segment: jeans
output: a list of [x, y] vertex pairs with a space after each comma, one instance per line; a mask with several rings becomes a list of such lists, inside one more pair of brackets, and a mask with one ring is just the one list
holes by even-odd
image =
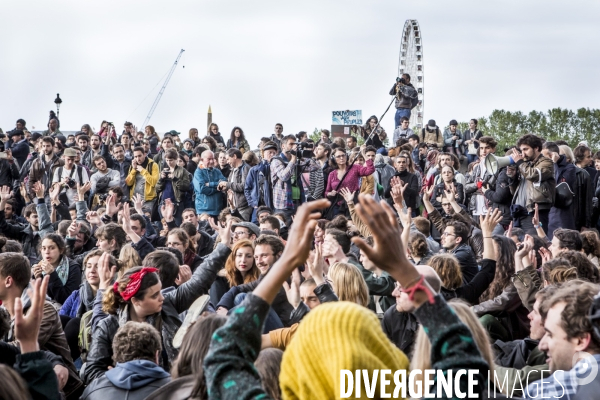
[[478, 161], [477, 160], [479, 159], [477, 155], [478, 154], [467, 154], [467, 161], [469, 166], [472, 162]]
[[[266, 334], [273, 330], [279, 329], [284, 327], [284, 326], [279, 317], [272, 308], [270, 308], [266, 319], [263, 328], [263, 334]], [[243, 301], [246, 297], [248, 293], [240, 293], [235, 297], [234, 302], [235, 307], [232, 308], [228, 313], [229, 316]]]
[[396, 109], [395, 118], [395, 128], [399, 127], [401, 125], [400, 121], [402, 117], [406, 117], [410, 120], [411, 113], [411, 109], [402, 108], [398, 108]]

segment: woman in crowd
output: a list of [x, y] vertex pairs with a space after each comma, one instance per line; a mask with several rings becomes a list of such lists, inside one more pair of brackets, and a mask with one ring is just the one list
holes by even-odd
[[348, 301], [367, 307], [369, 304], [369, 291], [366, 283], [361, 273], [356, 266], [346, 263], [338, 262], [329, 267], [328, 276], [331, 281], [333, 292], [336, 294], [340, 301]]
[[377, 127], [376, 131], [371, 135], [371, 134], [377, 125], [379, 119], [374, 115], [367, 120], [366, 124], [362, 127], [361, 131], [361, 135], [365, 140], [365, 146], [372, 146], [376, 148], [378, 153], [385, 155], [387, 153], [384, 145], [380, 137], [382, 135], [387, 138], [387, 135], [384, 130], [381, 126]]
[[202, 262], [202, 258], [196, 254], [196, 243], [192, 241], [184, 230], [180, 228], [176, 228], [169, 231], [167, 238], [166, 246], [172, 248], [179, 250], [183, 256], [183, 264], [187, 265], [193, 273]]
[[197, 128], [190, 128], [189, 131], [189, 139], [192, 140], [194, 148], [199, 145], [201, 144], [201, 140], [199, 137], [199, 133]]
[[[98, 267], [98, 261], [104, 252], [100, 250], [93, 250], [86, 255], [84, 259], [84, 279], [79, 288], [72, 293], [62, 306], [59, 312], [65, 335], [70, 348], [73, 360], [77, 360], [81, 354], [79, 346], [79, 335], [81, 319], [83, 315], [93, 309], [93, 305], [98, 289], [99, 284]], [[114, 266], [119, 268], [117, 261], [112, 255], [108, 255], [110, 268]]]
[[202, 144], [206, 146], [208, 146], [209, 150], [216, 152], [217, 150], [217, 146], [218, 144], [214, 137], [213, 137], [209, 135], [202, 138]]
[[489, 333], [492, 339], [505, 341], [523, 339], [529, 334], [529, 328], [528, 309], [523, 305], [520, 297], [511, 279], [515, 273], [515, 255], [517, 251], [517, 247], [511, 239], [504, 236], [495, 235], [493, 238], [496, 255], [496, 270], [494, 279], [480, 298], [480, 303], [473, 308], [473, 310]]
[[[112, 341], [119, 327], [129, 321], [146, 322], [156, 327], [160, 333], [163, 345], [163, 352], [158, 364], [168, 371], [178, 352], [172, 345], [174, 334], [181, 324], [179, 314], [187, 310], [198, 297], [207, 294], [219, 268], [223, 265], [230, 252], [229, 247], [220, 243], [213, 252], [194, 272], [188, 281], [169, 291], [161, 292], [162, 286], [156, 267], [136, 267], [129, 270], [112, 284], [113, 279], [107, 255], [103, 255], [99, 261], [99, 293], [102, 293], [102, 310], [98, 310], [98, 314], [108, 314], [105, 318], [99, 320], [93, 329], [92, 342], [84, 374], [84, 378], [87, 384], [99, 376], [103, 375], [112, 365]], [[172, 257], [172, 262], [160, 264], [161, 269], [174, 269], [178, 267], [176, 258]], [[128, 233], [134, 241], [141, 239], [128, 229]], [[229, 243], [228, 236], [224, 242]]]
[[239, 149], [243, 153], [250, 151], [250, 146], [245, 137], [243, 130], [239, 127], [235, 126], [232, 130], [230, 137], [227, 142], [226, 147], [228, 149], [234, 148]]
[[150, 146], [150, 152], [151, 156], [157, 155], [158, 151], [157, 147], [160, 141], [160, 137], [156, 132], [154, 127], [150, 125], [149, 125], [145, 127], [145, 138], [148, 142]]
[[125, 272], [134, 267], [142, 265], [142, 261], [137, 250], [133, 249], [130, 243], [129, 243], [122, 247], [120, 252], [119, 259], [121, 266], [119, 270], [119, 277], [121, 277]]
[[442, 210], [441, 203], [442, 199], [446, 196], [445, 192], [452, 192], [455, 199], [459, 204], [464, 204], [464, 188], [462, 184], [456, 181], [455, 176], [455, 171], [453, 167], [447, 165], [443, 165], [441, 171], [442, 182], [435, 186], [432, 202], [439, 211]]
[[[428, 265], [430, 259], [434, 256], [430, 250], [426, 238], [421, 232], [415, 232], [410, 234], [408, 243], [407, 248], [409, 256], [409, 260], [415, 265]], [[462, 273], [461, 278], [462, 280]]]
[[[366, 165], [362, 166], [355, 162], [349, 162], [346, 152], [338, 148], [333, 153], [333, 157], [331, 160], [331, 166], [335, 169], [329, 173], [325, 192], [327, 197], [333, 202], [333, 214], [334, 216], [340, 213], [341, 207], [344, 202], [338, 194], [339, 190], [346, 187], [350, 192], [358, 192], [359, 188], [359, 181], [360, 177], [365, 177], [374, 174], [375, 170], [372, 159], [367, 160]], [[344, 215], [349, 216], [347, 209]]]
[[230, 288], [239, 285], [257, 280], [260, 276], [260, 271], [254, 261], [254, 244], [249, 240], [243, 239], [235, 243], [232, 249], [231, 255], [228, 258], [225, 265], [226, 279]]
[[52, 233], [45, 236], [40, 246], [41, 262], [32, 266], [33, 275], [37, 278], [47, 275], [51, 276], [48, 288], [48, 296], [58, 303], [62, 305], [74, 291], [78, 288], [82, 281], [81, 274], [81, 265], [77, 262], [71, 259], [66, 256], [66, 247], [64, 239], [57, 234]]
[[89, 124], [85, 124], [80, 128], [81, 132], [88, 136], [88, 137], [94, 134], [93, 130]]
[[219, 126], [215, 123], [211, 123], [208, 128], [207, 135], [207, 136], [211, 138], [215, 141], [215, 148], [217, 143], [221, 145], [225, 147], [225, 143], [223, 138], [219, 131]]
[[[559, 148], [559, 154], [558, 159], [552, 159], [555, 161], [554, 168], [554, 177], [556, 181], [557, 189], [554, 204], [550, 210], [548, 219], [549, 223], [545, 230], [549, 240], [551, 240], [555, 230], [560, 228], [576, 230], [575, 219], [573, 213], [572, 203], [576, 201], [571, 194], [575, 190], [576, 180], [576, 173], [577, 167], [569, 159], [573, 160], [573, 154], [571, 150], [568, 146], [558, 146], [554, 145]], [[559, 185], [562, 186], [568, 185], [568, 189], [564, 192], [559, 189]], [[547, 149], [556, 154], [551, 147]], [[565, 193], [567, 196], [561, 196], [560, 193]], [[572, 198], [567, 200], [568, 196]]]
[[313, 246], [316, 246], [322, 244], [324, 239], [325, 234], [326, 226], [329, 222], [328, 220], [324, 219], [320, 219], [317, 221], [317, 225], [315, 229], [314, 239]]

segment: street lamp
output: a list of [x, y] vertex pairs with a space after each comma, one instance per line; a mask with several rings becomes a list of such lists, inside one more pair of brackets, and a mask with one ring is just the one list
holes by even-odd
[[57, 96], [54, 102], [56, 104], [57, 112], [57, 120], [59, 116], [59, 109], [62, 102], [62, 100], [57, 92]]

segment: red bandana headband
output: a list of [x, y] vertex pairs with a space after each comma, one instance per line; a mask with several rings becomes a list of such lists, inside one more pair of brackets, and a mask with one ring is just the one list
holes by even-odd
[[130, 280], [126, 287], [124, 291], [120, 292], [118, 291], [119, 282], [114, 282], [113, 289], [115, 293], [119, 293], [124, 300], [128, 301], [138, 292], [141, 285], [141, 282], [144, 276], [149, 273], [154, 273], [158, 271], [158, 268], [148, 267], [144, 267], [139, 271], [130, 275]]

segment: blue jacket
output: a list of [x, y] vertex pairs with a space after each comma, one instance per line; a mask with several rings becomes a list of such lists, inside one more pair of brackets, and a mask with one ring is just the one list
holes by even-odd
[[71, 294], [64, 303], [59, 311], [59, 315], [63, 315], [72, 318], [76, 318], [80, 305], [80, 298], [79, 289], [72, 292]]
[[269, 163], [263, 159], [260, 163], [250, 169], [246, 179], [244, 191], [249, 206], [256, 208], [259, 204], [260, 195], [259, 193], [261, 180], [264, 180], [263, 187], [263, 198], [266, 206], [273, 209], [272, 194], [272, 189], [267, 178], [270, 178], [270, 172]]
[[24, 164], [30, 152], [29, 142], [25, 139], [24, 139], [16, 143], [12, 143], [11, 147], [12, 155], [17, 161], [20, 168]]
[[195, 204], [197, 214], [206, 213], [212, 216], [218, 216], [220, 212], [224, 207], [223, 194], [216, 189], [220, 181], [227, 181], [221, 172], [221, 171], [215, 168], [198, 168], [194, 175], [193, 184], [196, 197]]

